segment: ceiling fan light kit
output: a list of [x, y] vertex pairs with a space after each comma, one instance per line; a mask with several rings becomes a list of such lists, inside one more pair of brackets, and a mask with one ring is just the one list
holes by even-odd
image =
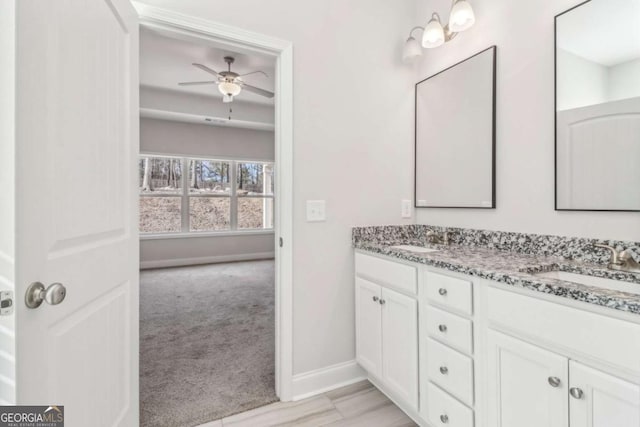
[[[402, 54], [402, 58], [404, 62], [411, 62], [422, 55], [422, 48], [433, 48], [438, 47], [451, 40], [460, 32], [467, 30], [475, 23], [475, 15], [471, 6], [467, 0], [453, 0], [449, 16], [449, 22], [443, 26], [440, 17], [438, 13], [433, 13], [431, 18], [427, 24], [423, 27], [417, 26], [411, 29], [409, 37], [405, 43]], [[421, 46], [413, 35], [416, 30], [422, 30]]]
[[[204, 65], [197, 63], [193, 63], [192, 65], [214, 76], [218, 79], [214, 81], [190, 82], [185, 82], [177, 83], [181, 86], [206, 85], [216, 84], [220, 93], [223, 95], [223, 103], [231, 103], [236, 95], [237, 96], [244, 90], [269, 98], [273, 98], [275, 93], [246, 84], [238, 73], [231, 71], [231, 65], [236, 60], [230, 56], [225, 56], [224, 59], [228, 66], [228, 70], [219, 73]], [[253, 71], [244, 75], [259, 73], [267, 77], [269, 76], [263, 71]]]

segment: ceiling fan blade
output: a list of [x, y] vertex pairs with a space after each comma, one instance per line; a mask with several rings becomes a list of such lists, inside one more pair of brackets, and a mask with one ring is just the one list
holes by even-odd
[[269, 91], [252, 86], [245, 83], [242, 83], [242, 88], [248, 91], [265, 97], [272, 98], [274, 97], [274, 93]]
[[217, 77], [218, 77], [219, 74], [217, 72], [206, 66], [198, 63], [193, 63], [192, 65], [200, 69]]
[[182, 82], [178, 83], [178, 85], [183, 86], [200, 85], [215, 84], [219, 83], [217, 82], [219, 81], [200, 81], [198, 82]]
[[245, 74], [241, 74], [240, 77], [242, 77], [250, 75], [259, 73], [263, 75], [268, 78], [270, 76], [267, 73], [261, 70], [257, 70], [257, 71], [250, 72]]

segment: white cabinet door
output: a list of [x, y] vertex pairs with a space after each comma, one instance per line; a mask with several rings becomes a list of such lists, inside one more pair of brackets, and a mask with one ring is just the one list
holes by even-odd
[[623, 380], [573, 361], [570, 361], [570, 427], [640, 427], [640, 386]]
[[356, 278], [356, 358], [358, 362], [370, 375], [381, 377], [382, 357], [382, 339], [381, 306], [380, 302], [381, 294], [381, 287], [373, 283], [361, 278]]
[[488, 335], [488, 383], [489, 425], [493, 427], [568, 427], [568, 359], [500, 333], [489, 330]]
[[[16, 40], [15, 132], [15, 152], [12, 158], [15, 174], [15, 202], [6, 207], [15, 213], [15, 317], [15, 330], [3, 330], [3, 339], [15, 335], [15, 401], [19, 404], [42, 405], [65, 405], [66, 426], [134, 426], [138, 424], [138, 270], [137, 180], [139, 107], [138, 102], [138, 15], [128, 0], [67, 0], [61, 1], [7, 0], [15, 5], [13, 22]], [[58, 281], [66, 287], [64, 300], [58, 306], [45, 302], [37, 308], [28, 308], [25, 302], [27, 290], [34, 281], [48, 286]]]
[[391, 290], [382, 288], [382, 343], [383, 369], [382, 376], [385, 383], [394, 393], [416, 409], [418, 405], [418, 336], [417, 301], [412, 298]]

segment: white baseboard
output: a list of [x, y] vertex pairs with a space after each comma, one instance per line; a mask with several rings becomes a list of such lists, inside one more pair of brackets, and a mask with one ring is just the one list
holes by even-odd
[[255, 253], [241, 254], [203, 257], [183, 258], [148, 261], [141, 261], [140, 265], [140, 269], [147, 269], [172, 267], [207, 264], [240, 261], [271, 259], [275, 258], [275, 252], [263, 252], [259, 253]]
[[354, 360], [338, 364], [293, 376], [293, 400], [295, 401], [303, 399], [364, 380], [367, 378], [366, 372]]

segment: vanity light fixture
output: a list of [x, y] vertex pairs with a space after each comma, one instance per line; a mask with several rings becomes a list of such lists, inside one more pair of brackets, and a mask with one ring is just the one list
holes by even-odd
[[[405, 44], [403, 50], [403, 61], [409, 62], [422, 55], [422, 48], [434, 48], [440, 46], [454, 38], [457, 34], [470, 28], [475, 22], [475, 16], [472, 8], [467, 0], [453, 0], [448, 23], [443, 26], [440, 17], [438, 13], [433, 13], [431, 18], [425, 27], [415, 27], [411, 29], [410, 35]], [[413, 35], [415, 30], [422, 30], [422, 34], [421, 47]]]

